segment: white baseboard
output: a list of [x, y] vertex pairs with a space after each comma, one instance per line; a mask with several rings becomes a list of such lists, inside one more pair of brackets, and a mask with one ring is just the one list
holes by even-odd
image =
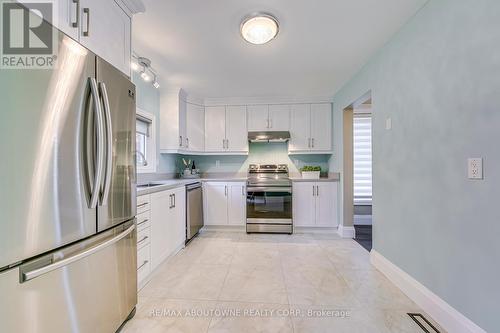
[[405, 294], [419, 306], [441, 326], [449, 332], [458, 333], [485, 333], [487, 332], [478, 326], [438, 296], [376, 251], [372, 250], [370, 254], [371, 263], [381, 272]]
[[355, 231], [354, 226], [347, 226], [339, 225], [338, 228], [338, 234], [343, 238], [355, 238]]
[[311, 234], [337, 234], [338, 230], [337, 227], [300, 227], [294, 226], [294, 234], [304, 234], [302, 233]]
[[200, 231], [200, 233], [211, 231], [232, 232], [246, 232], [246, 227], [245, 225], [241, 226], [233, 225], [204, 225]]

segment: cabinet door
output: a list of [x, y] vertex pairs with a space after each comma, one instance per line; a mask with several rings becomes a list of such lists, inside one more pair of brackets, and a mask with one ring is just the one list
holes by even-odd
[[228, 189], [226, 183], [212, 182], [207, 182], [203, 184], [204, 214], [204, 225], [227, 225], [228, 197]]
[[248, 142], [247, 119], [247, 113], [246, 106], [228, 106], [226, 109], [226, 150], [230, 152], [248, 152]]
[[179, 138], [180, 148], [183, 149], [187, 149], [188, 145], [187, 132], [187, 104], [185, 100], [183, 100], [180, 96], [179, 101], [179, 106], [178, 110], [179, 114]]
[[276, 131], [290, 131], [290, 105], [269, 105], [269, 126], [271, 130]]
[[331, 104], [327, 103], [328, 104], [311, 104], [311, 124], [312, 150], [317, 151], [331, 151], [332, 147], [332, 109]]
[[289, 151], [306, 151], [310, 150], [311, 117], [310, 116], [311, 113], [309, 104], [297, 104], [295, 105], [291, 105], [291, 119], [290, 132], [291, 138], [289, 144]]
[[197, 152], [204, 151], [204, 141], [205, 135], [204, 124], [204, 108], [201, 106], [188, 103], [187, 106], [187, 118], [186, 123], [187, 131], [186, 146], [187, 150]]
[[151, 254], [152, 270], [158, 266], [166, 258], [167, 258], [172, 247], [171, 242], [172, 238], [171, 235], [170, 224], [172, 213], [172, 207], [171, 191], [160, 192], [151, 194]]
[[64, 32], [65, 34], [78, 41], [79, 35], [79, 25], [77, 21], [77, 18], [79, 15], [77, 3], [73, 0], [60, 0], [54, 4], [58, 4], [56, 8], [58, 10], [57, 14], [57, 22], [50, 22], [60, 30]]
[[316, 185], [316, 207], [315, 211], [316, 219], [316, 225], [323, 227], [333, 227], [337, 226], [337, 220], [336, 216], [337, 210], [337, 195], [336, 190], [337, 188], [336, 183], [330, 182], [317, 182]]
[[211, 106], [205, 108], [205, 150], [209, 152], [219, 152], [224, 150], [225, 134], [226, 123], [225, 125], [226, 118], [225, 115], [226, 111], [224, 106]]
[[247, 105], [248, 111], [248, 131], [267, 131], [269, 128], [269, 110], [268, 105]]
[[171, 222], [172, 228], [171, 232], [172, 236], [172, 245], [170, 255], [174, 254], [176, 250], [177, 250], [184, 245], [186, 238], [186, 199], [185, 186], [180, 188], [176, 189], [171, 193], [173, 194], [174, 206], [172, 211]]
[[228, 213], [228, 225], [245, 225], [246, 221], [246, 188], [245, 183], [228, 183], [229, 192]]
[[131, 42], [131, 19], [118, 5], [115, 1], [89, 0], [80, 0], [80, 43], [117, 68], [130, 78]]
[[315, 198], [313, 194], [315, 183], [313, 182], [295, 182], [293, 185], [293, 222], [295, 226], [301, 226], [310, 227], [315, 225]]

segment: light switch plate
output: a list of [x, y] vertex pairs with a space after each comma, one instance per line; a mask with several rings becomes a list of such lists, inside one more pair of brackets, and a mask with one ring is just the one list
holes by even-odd
[[392, 128], [392, 118], [388, 117], [387, 119], [386, 117], [386, 130], [391, 130]]
[[469, 158], [468, 161], [468, 178], [471, 179], [483, 179], [483, 159], [481, 158]]

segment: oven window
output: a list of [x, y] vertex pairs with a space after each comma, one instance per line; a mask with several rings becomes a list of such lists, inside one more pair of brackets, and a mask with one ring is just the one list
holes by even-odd
[[292, 219], [292, 197], [291, 193], [277, 192], [256, 192], [248, 191], [247, 198], [247, 218], [272, 219]]

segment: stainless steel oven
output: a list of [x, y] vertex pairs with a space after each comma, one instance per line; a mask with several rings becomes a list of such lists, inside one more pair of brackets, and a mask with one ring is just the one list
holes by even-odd
[[286, 165], [262, 165], [260, 166], [252, 165], [249, 173], [249, 177], [247, 185], [247, 222], [246, 227], [247, 233], [287, 233], [291, 234], [293, 231], [292, 206], [292, 188], [288, 176], [288, 170]]

